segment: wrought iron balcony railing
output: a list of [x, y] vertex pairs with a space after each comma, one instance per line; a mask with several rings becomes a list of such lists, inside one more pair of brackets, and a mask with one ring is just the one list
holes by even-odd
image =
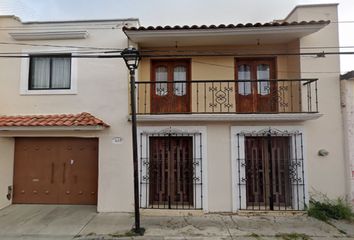
[[188, 114], [192, 113], [199, 114], [256, 114], [263, 113], [270, 114], [293, 113], [318, 113], [318, 106], [317, 79], [274, 79], [270, 80], [202, 80], [180, 81], [140, 81], [136, 83], [137, 97], [137, 115], [156, 114]]

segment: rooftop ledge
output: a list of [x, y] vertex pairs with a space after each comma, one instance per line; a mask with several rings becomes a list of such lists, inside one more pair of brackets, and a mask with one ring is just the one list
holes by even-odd
[[64, 39], [85, 39], [89, 36], [87, 31], [82, 31], [78, 30], [74, 31], [69, 31], [63, 30], [61, 31], [37, 31], [17, 32], [10, 32], [9, 34], [13, 39], [18, 40], [45, 40]]
[[[162, 122], [171, 121], [175, 122], [192, 121], [209, 121], [213, 122], [222, 121], [251, 121], [255, 122], [264, 121], [301, 121], [314, 120], [319, 118], [324, 114], [316, 113], [283, 113], [279, 114], [172, 114], [150, 115], [137, 115], [137, 122]], [[131, 116], [129, 116], [127, 120], [131, 121]]]

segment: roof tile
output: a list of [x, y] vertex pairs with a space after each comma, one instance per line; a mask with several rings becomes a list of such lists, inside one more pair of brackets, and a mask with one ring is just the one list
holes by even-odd
[[292, 26], [303, 25], [324, 24], [328, 24], [331, 22], [329, 21], [319, 20], [321, 21], [316, 21], [286, 22], [285, 21], [280, 23], [279, 22], [257, 23], [247, 23], [243, 24], [239, 23], [235, 25], [234, 24], [230, 24], [210, 25], [209, 26], [205, 25], [199, 25], [201, 26], [195, 25], [185, 25], [181, 26], [177, 25], [173, 26], [165, 25], [167, 26], [151, 26], [143, 27], [145, 26], [135, 27], [123, 27], [124, 32], [125, 31], [143, 31], [166, 30], [193, 30], [214, 29], [218, 29], [229, 28], [229, 29], [249, 27], [249, 28], [270, 27]]
[[54, 126], [68, 126], [66, 127], [75, 126], [98, 126], [109, 127], [109, 125], [105, 123], [100, 119], [95, 117], [89, 113], [84, 112], [77, 114], [66, 114], [44, 115], [33, 115], [11, 116], [0, 116], [0, 127], [5, 127], [3, 126], [9, 127], [14, 126], [18, 127], [39, 126], [45, 126], [49, 127]]

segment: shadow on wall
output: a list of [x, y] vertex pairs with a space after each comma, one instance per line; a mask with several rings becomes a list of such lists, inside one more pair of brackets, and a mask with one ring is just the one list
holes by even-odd
[[354, 164], [352, 164], [351, 167], [351, 194], [352, 204], [354, 207]]

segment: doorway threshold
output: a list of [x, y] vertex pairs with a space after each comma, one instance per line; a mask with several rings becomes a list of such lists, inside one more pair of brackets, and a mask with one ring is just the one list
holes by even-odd
[[146, 216], [201, 216], [205, 214], [206, 213], [202, 210], [196, 210], [190, 209], [192, 210], [174, 209], [140, 209], [140, 211], [141, 215]]

